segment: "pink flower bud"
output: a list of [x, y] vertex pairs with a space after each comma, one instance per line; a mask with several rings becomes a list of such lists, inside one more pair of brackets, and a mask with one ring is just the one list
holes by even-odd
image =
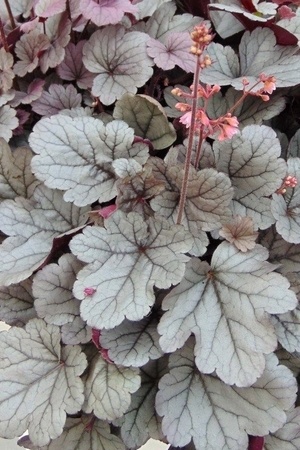
[[92, 296], [96, 291], [96, 289], [92, 287], [88, 287], [84, 288], [84, 295], [87, 296]]

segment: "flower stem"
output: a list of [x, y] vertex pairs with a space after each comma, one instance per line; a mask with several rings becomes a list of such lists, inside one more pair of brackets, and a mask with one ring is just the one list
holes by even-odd
[[231, 114], [243, 101], [250, 93], [260, 82], [261, 81], [257, 81], [248, 91], [244, 90], [243, 94], [235, 104], [228, 110], [227, 114]]
[[15, 29], [16, 27], [16, 25], [9, 2], [9, 0], [4, 0], [5, 5], [7, 10], [11, 25], [12, 29]]
[[189, 174], [191, 162], [193, 143], [195, 133], [196, 125], [196, 114], [197, 110], [198, 98], [197, 94], [199, 81], [200, 67], [200, 60], [199, 55], [197, 55], [196, 66], [193, 83], [193, 94], [191, 114], [191, 124], [189, 129], [188, 142], [185, 162], [184, 173], [181, 190], [180, 197], [178, 212], [177, 220], [176, 224], [181, 224], [187, 195], [187, 191]]
[[204, 140], [203, 135], [203, 129], [201, 126], [200, 132], [199, 139], [197, 147], [196, 157], [195, 159], [194, 166], [198, 171], [201, 156], [201, 152], [202, 146]]

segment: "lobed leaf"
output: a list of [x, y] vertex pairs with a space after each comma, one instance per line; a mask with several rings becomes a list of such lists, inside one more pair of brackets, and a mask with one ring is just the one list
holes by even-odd
[[[231, 47], [223, 47], [221, 44], [211, 43], [208, 48], [208, 53], [214, 63], [209, 67], [204, 69], [201, 73], [200, 78], [202, 82], [210, 84], [231, 85], [236, 89], [243, 90], [243, 78], [247, 78], [250, 87], [257, 83], [258, 77], [261, 73], [276, 77], [276, 87], [282, 87], [293, 86], [300, 83], [300, 63], [298, 57], [294, 54], [298, 51], [298, 46], [286, 46], [276, 45], [276, 38], [272, 30], [268, 28], [255, 28], [253, 32], [246, 31], [243, 35], [239, 47], [240, 63], [237, 56]], [[258, 83], [253, 91], [256, 91], [263, 87], [263, 83]]]
[[8, 105], [3, 105], [5, 106], [0, 107], [0, 139], [2, 138], [6, 141], [8, 142], [12, 136], [12, 130], [13, 130], [18, 127], [19, 122], [18, 118], [16, 116], [16, 110], [15, 110]]
[[[95, 226], [86, 228], [82, 234], [74, 237], [70, 244], [71, 251], [81, 260], [89, 264], [79, 272], [74, 288], [76, 298], [83, 300], [81, 304], [81, 316], [89, 325], [98, 329], [113, 328], [118, 325], [125, 319], [136, 321], [141, 319], [148, 314], [155, 300], [153, 289], [154, 285], [159, 288], [167, 288], [180, 281], [184, 273], [185, 263], [190, 259], [183, 254], [191, 249], [192, 241], [190, 235], [179, 225], [170, 226], [164, 218], [149, 218], [146, 223], [138, 213], [133, 212], [126, 215], [120, 211], [116, 211], [109, 219], [105, 220], [105, 228]], [[94, 293], [86, 297], [84, 289], [93, 287]]]
[[51, 250], [54, 238], [79, 226], [83, 226], [86, 220], [85, 215], [89, 208], [78, 208], [70, 203], [64, 203], [61, 192], [49, 189], [41, 184], [36, 188], [32, 199], [30, 200], [19, 197], [14, 200], [5, 200], [0, 205], [0, 216], [1, 220], [0, 229], [8, 236], [0, 246], [0, 256], [2, 263], [0, 270], [0, 285], [9, 285], [23, 280], [27, 278], [45, 261]]
[[124, 93], [135, 94], [138, 87], [141, 87], [152, 76], [152, 63], [146, 52], [146, 44], [148, 37], [146, 34], [138, 32], [126, 32], [124, 27], [119, 25], [115, 26], [108, 26], [104, 29], [95, 32], [84, 46], [83, 51], [83, 62], [86, 68], [91, 72], [97, 74], [93, 82], [92, 90], [92, 94], [100, 99], [103, 104], [108, 105], [121, 98]]
[[158, 380], [166, 373], [167, 367], [167, 363], [166, 358], [162, 358], [156, 361], [151, 361], [141, 369], [141, 386], [136, 392], [132, 394], [132, 400], [128, 409], [122, 418], [121, 431], [122, 438], [127, 447], [131, 448], [141, 447], [149, 438], [158, 439], [164, 439], [161, 429], [161, 420], [155, 410], [155, 399], [158, 388]]
[[170, 32], [166, 37], [165, 42], [163, 43], [156, 39], [149, 39], [147, 46], [147, 53], [153, 59], [156, 66], [165, 70], [172, 70], [176, 65], [187, 72], [193, 72], [195, 69], [195, 56], [190, 51], [192, 41], [189, 33], [185, 32]]
[[30, 438], [35, 445], [40, 446], [48, 444], [50, 439], [54, 439], [62, 433], [66, 418], [66, 413], [73, 414], [79, 411], [83, 403], [83, 383], [79, 377], [86, 367], [86, 359], [79, 346], [61, 347], [59, 329], [52, 325], [47, 325], [41, 319], [32, 319], [24, 329], [14, 327], [0, 334], [0, 342], [3, 358], [1, 362], [0, 381], [0, 412], [1, 422], [0, 427], [1, 437], [12, 438], [20, 435], [28, 428]]
[[259, 380], [250, 387], [242, 388], [225, 384], [216, 377], [202, 374], [194, 367], [193, 340], [190, 339], [184, 349], [170, 357], [170, 372], [163, 376], [159, 383], [159, 391], [156, 398], [156, 408], [158, 413], [163, 416], [162, 429], [169, 442], [176, 447], [182, 447], [186, 445], [192, 440], [196, 450], [201, 450], [205, 448], [239, 450], [248, 448], [248, 434], [259, 436], [274, 432], [283, 426], [286, 420], [286, 415], [284, 411], [290, 408], [295, 400], [296, 382], [290, 371], [286, 367], [278, 365], [278, 361], [275, 355], [268, 355], [265, 369]]
[[61, 79], [71, 81], [75, 80], [79, 88], [84, 89], [91, 88], [93, 83], [94, 75], [86, 69], [83, 63], [82, 58], [83, 47], [87, 40], [80, 40], [77, 44], [69, 43], [65, 49], [65, 55], [64, 59], [56, 69], [58, 74]]
[[163, 149], [171, 145], [176, 140], [176, 133], [172, 124], [168, 122], [165, 112], [159, 102], [148, 96], [144, 95], [140, 95], [124, 94], [121, 99], [116, 102], [115, 108], [113, 114], [114, 118], [125, 121], [135, 131], [135, 135], [140, 136], [145, 139], [149, 139], [155, 149]]
[[162, 356], [162, 351], [159, 345], [159, 335], [157, 331], [157, 325], [158, 321], [155, 317], [149, 316], [138, 322], [132, 322], [125, 320], [118, 326], [111, 330], [102, 330], [100, 340], [101, 347], [106, 349], [110, 358], [115, 364], [127, 366], [141, 367], [148, 363], [149, 359], [157, 359]]
[[264, 446], [265, 450], [297, 450], [300, 445], [300, 406], [290, 410], [287, 414], [287, 420], [283, 427], [273, 434], [266, 436]]
[[265, 232], [265, 234], [261, 236], [260, 243], [266, 247], [267, 247], [270, 253], [269, 257], [269, 261], [272, 263], [277, 264], [278, 268], [282, 273], [286, 274], [289, 272], [296, 272], [296, 273], [300, 271], [300, 244], [292, 244], [285, 241], [276, 231], [274, 225], [272, 228]]
[[76, 279], [76, 275], [83, 266], [72, 254], [65, 254], [58, 260], [58, 264], [48, 264], [36, 274], [33, 280], [33, 293], [35, 300], [34, 306], [39, 317], [44, 319], [47, 323], [55, 325], [63, 325], [73, 321], [79, 314], [79, 303], [74, 297], [72, 293], [72, 288]]
[[36, 28], [28, 33], [23, 35], [20, 39], [16, 44], [15, 50], [16, 54], [19, 59], [14, 66], [14, 70], [15, 74], [21, 77], [25, 76], [26, 73], [31, 73], [39, 64], [39, 54], [49, 48], [50, 42], [48, 36], [40, 32], [39, 28]]
[[109, 2], [102, 0], [97, 1], [93, 0], [80, 0], [80, 6], [81, 12], [86, 19], [90, 20], [99, 27], [111, 24], [115, 24], [119, 23], [122, 19], [125, 13], [129, 13], [134, 14], [137, 12], [137, 7], [131, 4], [130, 0], [112, 0]]
[[131, 402], [131, 394], [140, 388], [140, 377], [138, 369], [122, 367], [117, 366], [106, 361], [98, 354], [92, 361], [89, 367], [89, 372], [85, 382], [85, 402], [82, 409], [87, 413], [93, 412], [99, 419], [107, 420], [111, 421], [123, 415], [128, 408]]
[[32, 294], [32, 280], [26, 280], [18, 284], [9, 287], [1, 286], [0, 289], [0, 320], [12, 326], [14, 325], [19, 326], [26, 324], [31, 319], [36, 317], [36, 313], [34, 307], [34, 298]]
[[125, 446], [118, 437], [111, 433], [109, 424], [88, 415], [83, 415], [79, 418], [68, 418], [65, 425], [62, 435], [58, 438], [52, 441], [47, 445], [42, 447], [38, 447], [32, 444], [27, 436], [23, 437], [18, 441], [18, 445], [33, 450], [60, 450], [64, 448], [71, 450], [125, 450]]
[[66, 5], [66, 0], [37, 0], [36, 4], [34, 9], [37, 16], [45, 18], [53, 16], [57, 14], [62, 13], [65, 11]]
[[[197, 224], [197, 230], [210, 231], [216, 229], [231, 216], [229, 208], [232, 198], [233, 192], [229, 178], [224, 173], [218, 172], [211, 168], [197, 171], [191, 168], [189, 176], [189, 181], [187, 189], [187, 197], [185, 205], [183, 224], [191, 231], [193, 223]], [[176, 223], [178, 205], [183, 176], [183, 168], [181, 164], [167, 166], [164, 162], [153, 158], [149, 161], [153, 168], [153, 174], [159, 179], [163, 179], [166, 183], [166, 190], [154, 198], [151, 202], [152, 208], [160, 214], [168, 218], [172, 218]]]
[[57, 115], [39, 120], [30, 136], [30, 143], [35, 153], [40, 154], [32, 159], [32, 168], [38, 178], [44, 181], [47, 186], [66, 191], [64, 199], [81, 206], [87, 205], [97, 200], [104, 202], [112, 199], [116, 194], [116, 178], [111, 162], [120, 158], [135, 158], [137, 162], [144, 163], [148, 156], [148, 147], [142, 143], [133, 143], [134, 136], [133, 131], [124, 121], [115, 120], [105, 125], [101, 120], [91, 117], [69, 117], [65, 115]]
[[3, 46], [0, 50], [0, 88], [1, 94], [5, 93], [6, 92], [12, 87], [13, 83], [14, 76], [15, 76], [13, 71], [12, 68], [14, 61], [12, 54], [6, 51], [4, 47]]
[[69, 109], [76, 108], [80, 106], [82, 101], [82, 95], [78, 93], [75, 87], [71, 84], [63, 86], [58, 84], [53, 84], [49, 86], [48, 92], [44, 91], [40, 97], [32, 103], [32, 107], [33, 111], [43, 116], [50, 116], [58, 113], [64, 109]]
[[20, 147], [11, 152], [10, 148], [6, 142], [2, 139], [0, 139], [0, 200], [9, 199], [13, 199], [18, 196], [29, 198], [31, 197], [38, 183], [39, 183], [32, 173], [30, 165], [32, 157], [32, 153], [30, 149], [24, 147]]
[[46, 24], [46, 29], [50, 44], [43, 53], [40, 58], [40, 67], [42, 72], [46, 73], [49, 68], [53, 68], [59, 65], [63, 61], [65, 54], [65, 48], [70, 40], [71, 22], [69, 19], [66, 11], [61, 14], [56, 14], [48, 18]]
[[223, 142], [215, 141], [213, 148], [215, 155], [217, 170], [228, 174], [234, 187], [233, 212], [237, 214], [252, 217], [256, 226], [262, 229], [268, 228], [274, 221], [271, 211], [271, 200], [268, 198], [280, 187], [286, 172], [286, 164], [284, 160], [280, 158], [281, 150], [280, 144], [275, 132], [270, 128], [265, 126], [251, 125], [244, 128], [240, 134], [234, 136], [232, 140]]
[[195, 17], [190, 14], [184, 13], [186, 14], [175, 15], [176, 11], [176, 6], [175, 2], [165, 2], [151, 15], [145, 26], [144, 31], [151, 37], [158, 40], [163, 43], [165, 43], [169, 33], [174, 32], [178, 33], [181, 32], [188, 32], [192, 31], [193, 27], [203, 20], [199, 17]]
[[272, 271], [275, 267], [266, 262], [268, 252], [263, 247], [258, 246], [244, 254], [225, 241], [218, 246], [213, 255], [211, 265], [194, 258], [188, 263], [184, 279], [163, 299], [162, 308], [168, 311], [162, 317], [157, 331], [161, 334], [160, 345], [165, 352], [171, 352], [182, 346], [193, 332], [196, 338], [195, 361], [199, 370], [204, 373], [215, 372], [225, 383], [240, 386], [248, 386], [254, 383], [264, 370], [265, 364], [264, 354], [274, 351], [277, 345], [277, 341], [274, 328], [267, 313], [271, 314], [282, 313], [294, 309], [297, 305], [296, 294], [289, 289], [289, 281], [281, 275]]
[[276, 230], [286, 241], [295, 244], [300, 244], [300, 186], [299, 182], [300, 178], [300, 158], [296, 157], [297, 158], [289, 158], [287, 162], [287, 175], [295, 177], [298, 182], [296, 186], [287, 190], [286, 194], [284, 195], [277, 193], [273, 194], [273, 197], [271, 207], [272, 213], [276, 221]]

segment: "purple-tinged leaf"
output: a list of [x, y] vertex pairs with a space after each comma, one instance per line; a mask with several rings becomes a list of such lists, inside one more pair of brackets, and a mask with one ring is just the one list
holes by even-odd
[[235, 245], [240, 251], [245, 252], [254, 248], [256, 239], [258, 236], [258, 232], [254, 230], [254, 226], [253, 221], [250, 217], [245, 216], [243, 217], [238, 215], [233, 217], [232, 221], [223, 225], [223, 226], [219, 232], [219, 235], [225, 238], [229, 242]]
[[84, 65], [82, 59], [82, 51], [86, 40], [81, 40], [75, 45], [71, 41], [65, 49], [65, 55], [64, 59], [61, 64], [57, 68], [57, 74], [64, 80], [72, 81], [75, 80], [79, 88], [84, 89], [91, 88], [95, 77], [95, 75], [88, 71]]
[[279, 364], [275, 354], [267, 355], [265, 369], [262, 375], [252, 386], [241, 388], [225, 384], [214, 375], [205, 375], [198, 371], [194, 363], [193, 340], [190, 339], [184, 349], [171, 355], [169, 364], [170, 370], [159, 382], [159, 391], [156, 398], [156, 408], [159, 415], [163, 416], [162, 425], [163, 432], [170, 443], [176, 447], [184, 447], [192, 440], [196, 450], [215, 449], [246, 450], [248, 446], [248, 437], [247, 433], [261, 436], [277, 430], [283, 426], [286, 420], [285, 412], [293, 405], [296, 396], [297, 384], [289, 369]]
[[49, 38], [44, 34], [40, 32], [38, 28], [36, 28], [28, 33], [23, 35], [17, 43], [15, 50], [16, 54], [19, 59], [14, 66], [14, 71], [16, 75], [22, 77], [31, 72], [39, 65], [39, 61], [40, 55], [44, 52], [49, 48], [51, 44]]
[[147, 167], [143, 171], [133, 175], [128, 175], [117, 181], [117, 187], [118, 193], [116, 201], [117, 208], [127, 213], [134, 211], [138, 212], [145, 217], [152, 216], [153, 211], [149, 205], [148, 201], [163, 191], [165, 186], [164, 182], [158, 179], [153, 176], [151, 168]]
[[89, 20], [95, 24], [99, 27], [106, 25], [119, 23], [122, 19], [125, 13], [129, 13], [134, 14], [138, 12], [137, 7], [132, 4], [130, 0], [109, 0], [111, 1], [103, 0], [81, 0], [80, 3], [81, 12], [84, 17]]
[[53, 16], [57, 14], [62, 13], [66, 10], [66, 0], [38, 0], [35, 4], [34, 10], [36, 15], [40, 17], [47, 18]]
[[165, 70], [173, 69], [176, 65], [178, 66], [187, 72], [193, 72], [195, 69], [196, 59], [194, 55], [190, 53], [192, 41], [188, 32], [171, 32], [168, 33], [164, 43], [163, 43], [156, 39], [149, 39], [147, 46], [147, 52], [150, 57], [154, 59], [156, 66]]
[[[213, 253], [211, 265], [194, 258], [188, 263], [183, 281], [168, 294], [163, 301], [162, 308], [168, 311], [161, 319], [158, 330], [161, 335], [160, 344], [164, 352], [171, 352], [182, 346], [192, 333], [196, 336], [195, 361], [198, 368], [202, 373], [211, 373], [216, 370], [217, 375], [226, 383], [241, 386], [248, 386], [255, 382], [265, 368], [265, 354], [275, 351], [277, 341], [274, 328], [267, 314], [283, 313], [293, 309], [297, 306], [296, 294], [289, 289], [289, 282], [284, 276], [271, 271], [276, 268], [265, 262], [269, 254], [266, 249], [258, 245], [253, 249], [244, 254], [227, 242], [222, 242]], [[182, 309], [182, 301], [186, 307]]]
[[32, 103], [32, 110], [42, 116], [50, 116], [58, 113], [64, 109], [69, 109], [76, 108], [80, 106], [82, 101], [82, 96], [76, 89], [72, 84], [66, 85], [55, 84], [51, 84], [48, 90], [43, 92], [39, 98]]
[[147, 35], [139, 32], [126, 32], [125, 28], [121, 26], [109, 26], [104, 29], [95, 32], [84, 46], [83, 51], [83, 62], [86, 68], [91, 72], [97, 74], [92, 87], [92, 94], [98, 97], [103, 104], [109, 105], [126, 93], [135, 94], [138, 87], [143, 86], [153, 73], [152, 66], [152, 60], [147, 54], [146, 49]]
[[71, 23], [66, 13], [62, 13], [51, 17], [47, 19], [45, 25], [47, 34], [50, 44], [47, 48], [45, 52], [41, 55], [40, 62], [40, 67], [42, 72], [45, 73], [49, 68], [53, 68], [58, 66], [63, 60], [65, 55], [65, 48], [70, 40]]
[[41, 79], [37, 78], [36, 78], [29, 84], [26, 90], [26, 92], [22, 91], [16, 91], [15, 94], [14, 98], [10, 103], [11, 106], [15, 107], [21, 104], [29, 104], [33, 102], [39, 98], [42, 94], [45, 81]]

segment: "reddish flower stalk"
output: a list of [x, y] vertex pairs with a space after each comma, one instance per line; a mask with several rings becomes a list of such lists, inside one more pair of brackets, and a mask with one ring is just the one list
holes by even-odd
[[193, 92], [191, 114], [191, 125], [189, 129], [188, 143], [184, 169], [184, 173], [181, 190], [180, 197], [177, 220], [177, 224], [181, 224], [187, 195], [188, 180], [191, 162], [193, 142], [196, 129], [196, 118], [198, 98], [198, 90], [200, 69], [211, 63], [210, 59], [205, 54], [203, 57], [203, 52], [210, 42], [212, 41], [213, 37], [211, 30], [204, 25], [200, 25], [195, 27], [193, 32], [190, 34], [194, 42], [191, 48], [191, 52], [196, 55], [196, 69], [194, 74], [193, 87]]

